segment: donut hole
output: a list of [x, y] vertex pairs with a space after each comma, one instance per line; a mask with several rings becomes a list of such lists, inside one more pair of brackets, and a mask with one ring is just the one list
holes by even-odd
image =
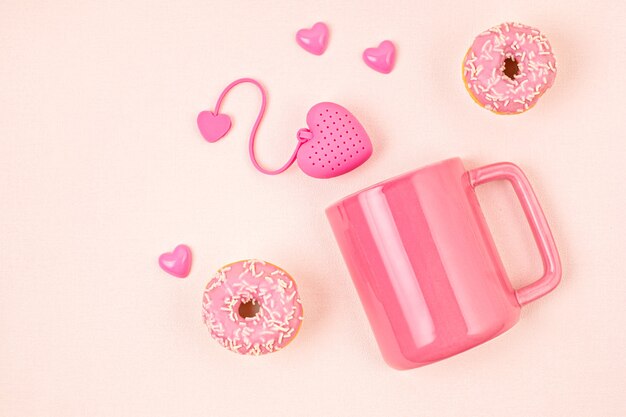
[[515, 78], [520, 72], [517, 60], [513, 57], [507, 57], [504, 61], [502, 70], [505, 76], [506, 76], [512, 80], [516, 79]]
[[237, 310], [240, 317], [244, 318], [252, 318], [256, 316], [260, 310], [260, 305], [255, 299], [251, 299], [246, 301], [242, 301], [239, 305], [238, 310]]

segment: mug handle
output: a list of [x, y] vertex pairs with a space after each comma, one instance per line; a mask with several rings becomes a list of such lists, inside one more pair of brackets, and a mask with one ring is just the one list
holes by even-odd
[[519, 304], [522, 306], [551, 292], [560, 282], [562, 271], [561, 264], [554, 240], [542, 210], [529, 182], [522, 170], [512, 163], [502, 162], [478, 168], [468, 171], [470, 184], [474, 189], [477, 185], [496, 180], [506, 180], [510, 182], [520, 202], [531, 229], [542, 259], [544, 271], [543, 276], [537, 280], [519, 289], [514, 291]]

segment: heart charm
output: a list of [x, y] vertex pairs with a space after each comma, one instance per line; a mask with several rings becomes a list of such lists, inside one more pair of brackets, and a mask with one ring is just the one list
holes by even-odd
[[173, 252], [166, 252], [159, 256], [159, 264], [162, 269], [169, 274], [179, 278], [184, 278], [188, 276], [191, 268], [191, 253], [190, 249], [187, 245], [181, 244], [176, 247]]
[[321, 55], [326, 50], [328, 42], [328, 26], [322, 22], [319, 22], [314, 24], [312, 28], [308, 29], [300, 29], [296, 34], [296, 41], [305, 50], [315, 55]]
[[318, 178], [329, 178], [344, 174], [356, 168], [365, 162], [370, 156], [373, 150], [371, 141], [366, 131], [357, 119], [345, 108], [337, 104], [329, 102], [315, 104], [307, 114], [307, 121], [308, 129], [301, 129], [299, 136], [300, 140], [304, 142], [297, 153], [297, 162], [302, 171], [311, 176]]
[[197, 124], [200, 131], [205, 140], [209, 142], [215, 142], [223, 137], [229, 130], [231, 126], [231, 121], [228, 115], [222, 114], [215, 114], [210, 111], [201, 111], [197, 117]]
[[369, 67], [379, 72], [386, 74], [390, 73], [393, 69], [395, 62], [395, 47], [393, 43], [387, 40], [385, 40], [379, 44], [379, 46], [375, 48], [367, 48], [363, 53], [363, 60]]

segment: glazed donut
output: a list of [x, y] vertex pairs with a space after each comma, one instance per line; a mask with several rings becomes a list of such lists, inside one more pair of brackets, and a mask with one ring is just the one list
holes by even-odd
[[480, 34], [466, 53], [463, 64], [463, 79], [468, 92], [479, 105], [498, 114], [515, 114], [523, 112], [534, 106], [544, 92], [553, 85], [556, 75], [556, 63], [551, 46], [546, 37], [534, 28], [516, 23], [504, 23]]
[[282, 269], [269, 263], [252, 259], [233, 263], [222, 267], [208, 283], [204, 291], [202, 305], [203, 319], [212, 337], [225, 347], [236, 353], [247, 355], [261, 355], [277, 351], [283, 348], [296, 336], [301, 324], [303, 312], [301, 302], [294, 280]]

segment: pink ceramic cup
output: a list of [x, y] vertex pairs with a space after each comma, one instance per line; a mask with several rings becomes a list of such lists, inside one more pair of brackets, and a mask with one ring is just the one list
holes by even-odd
[[[526, 177], [518, 167], [510, 163], [499, 163], [467, 171], [458, 157], [413, 171], [370, 187], [345, 198], [327, 209], [327, 215], [385, 360], [394, 368], [407, 369], [422, 366], [462, 352], [493, 338], [512, 327], [518, 320], [521, 306], [547, 294], [558, 285], [561, 275], [560, 261], [548, 224]], [[474, 190], [477, 185], [494, 180], [506, 180], [511, 183], [522, 206], [540, 252], [544, 268], [543, 277], [519, 289], [513, 288], [503, 267]]]

